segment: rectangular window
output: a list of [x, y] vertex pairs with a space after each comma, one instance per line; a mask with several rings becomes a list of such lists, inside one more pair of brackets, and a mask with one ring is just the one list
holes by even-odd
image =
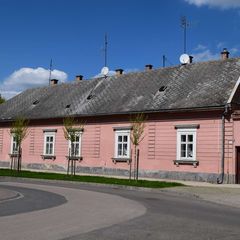
[[177, 159], [180, 160], [196, 160], [196, 129], [178, 129], [177, 132]]
[[18, 146], [16, 137], [13, 133], [11, 139], [11, 154], [18, 154]]
[[[80, 157], [81, 155], [81, 140], [82, 132], [76, 132], [74, 138], [74, 140], [71, 145], [71, 141], [69, 139], [69, 155], [71, 155], [71, 152], [73, 155], [72, 156], [76, 157]], [[73, 147], [73, 151], [72, 152], [72, 147]]]
[[115, 131], [115, 158], [130, 158], [130, 130], [117, 130], [119, 131]]
[[44, 135], [44, 155], [46, 155], [53, 156], [54, 154], [55, 137], [55, 133], [53, 132], [45, 132]]

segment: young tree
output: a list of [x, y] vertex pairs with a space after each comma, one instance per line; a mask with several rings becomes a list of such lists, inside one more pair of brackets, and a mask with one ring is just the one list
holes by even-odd
[[22, 117], [17, 117], [13, 123], [12, 124], [10, 131], [11, 135], [14, 137], [16, 144], [15, 149], [17, 157], [17, 171], [19, 172], [21, 169], [22, 148], [22, 143], [25, 138], [26, 138], [28, 131], [28, 127], [29, 121], [26, 119]]
[[80, 132], [84, 130], [83, 129], [85, 124], [84, 122], [78, 122], [75, 118], [71, 116], [67, 116], [63, 121], [64, 126], [63, 130], [64, 132], [64, 136], [66, 140], [70, 141], [70, 147], [68, 155], [68, 164], [67, 175], [69, 172], [69, 164], [71, 161], [71, 175], [75, 175], [75, 170], [76, 166], [75, 163], [77, 150], [77, 146], [73, 144], [76, 140], [77, 136], [79, 137]]
[[0, 104], [4, 103], [6, 101], [4, 97], [1, 96], [1, 93], [0, 96]]
[[144, 134], [143, 136], [145, 126], [146, 118], [146, 116], [142, 113], [138, 113], [140, 114], [135, 115], [135, 117], [131, 118], [132, 129], [131, 134], [131, 141], [134, 146], [134, 179], [137, 180], [138, 180], [138, 176], [139, 156], [139, 150], [138, 148], [140, 143], [144, 138]]

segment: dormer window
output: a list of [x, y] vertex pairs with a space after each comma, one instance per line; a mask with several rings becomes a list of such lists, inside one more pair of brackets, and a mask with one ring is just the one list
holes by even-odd
[[36, 105], [39, 103], [39, 100], [36, 100], [31, 104]]
[[164, 92], [166, 90], [167, 86], [162, 86], [159, 88], [159, 92]]
[[87, 100], [91, 100], [93, 97], [92, 93], [91, 95], [90, 93], [87, 98]]

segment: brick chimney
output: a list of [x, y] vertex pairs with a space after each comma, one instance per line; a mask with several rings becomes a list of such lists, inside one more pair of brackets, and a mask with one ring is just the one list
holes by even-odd
[[229, 58], [229, 54], [230, 54], [227, 49], [228, 48], [224, 48], [222, 52], [221, 53], [221, 59], [224, 60], [225, 60]]
[[153, 65], [149, 64], [148, 64], [146, 65], [145, 66], [145, 70], [148, 71], [153, 69]]
[[124, 70], [122, 69], [117, 69], [115, 70], [116, 74], [117, 75], [122, 75]]
[[56, 85], [58, 84], [58, 80], [56, 79], [52, 79], [51, 78], [50, 83], [51, 86]]
[[75, 78], [75, 79], [77, 82], [83, 80], [83, 76], [81, 75], [77, 75]]
[[189, 63], [193, 63], [193, 56], [189, 56]]

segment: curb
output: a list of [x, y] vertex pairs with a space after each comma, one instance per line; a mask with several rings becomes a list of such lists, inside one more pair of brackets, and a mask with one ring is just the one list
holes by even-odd
[[[89, 182], [83, 182], [64, 180], [56, 180], [46, 179], [28, 178], [16, 177], [4, 176], [0, 176], [0, 182], [4, 181], [4, 180], [13, 182], [17, 180], [19, 180], [23, 182], [41, 183], [59, 183], [64, 184], [69, 183], [75, 185], [94, 186], [103, 187], [107, 187], [113, 189], [125, 190], [136, 191], [142, 191], [146, 192], [159, 193], [164, 191], [164, 189], [166, 190], [169, 188], [150, 188], [142, 187], [130, 186], [114, 184], [97, 183]], [[172, 188], [174, 187], [169, 187]]]

